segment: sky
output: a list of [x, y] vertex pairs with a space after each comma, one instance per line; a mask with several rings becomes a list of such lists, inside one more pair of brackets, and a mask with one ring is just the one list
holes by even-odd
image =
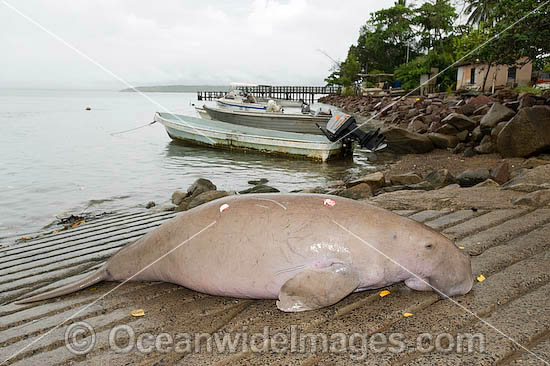
[[359, 30], [371, 12], [393, 5], [394, 0], [234, 0], [230, 1], [162, 0], [0, 0], [0, 88], [122, 89], [130, 86], [184, 84], [226, 85], [232, 82], [262, 83], [277, 85], [322, 85], [333, 63], [321, 50], [336, 60], [344, 60], [349, 46], [357, 41]]

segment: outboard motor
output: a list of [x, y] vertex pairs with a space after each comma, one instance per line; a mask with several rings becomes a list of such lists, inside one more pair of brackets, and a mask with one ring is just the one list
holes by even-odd
[[345, 145], [351, 145], [353, 140], [357, 141], [361, 147], [365, 148], [371, 152], [375, 152], [384, 149], [387, 145], [385, 142], [385, 137], [379, 133], [380, 129], [366, 133], [359, 128], [353, 116], [345, 114], [346, 115], [335, 115], [328, 121], [326, 129], [317, 124], [317, 125], [329, 140], [333, 142], [341, 140], [343, 141]]

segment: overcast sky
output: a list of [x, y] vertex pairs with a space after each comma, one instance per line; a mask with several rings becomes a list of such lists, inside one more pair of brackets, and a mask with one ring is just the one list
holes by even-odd
[[[356, 42], [360, 26], [366, 21], [370, 12], [393, 5], [394, 0], [235, 0], [231, 1], [151, 0], [5, 0], [13, 7], [133, 85], [186, 84], [227, 84], [231, 82], [308, 85], [321, 85], [331, 66], [331, 61], [317, 50], [321, 49], [334, 58], [344, 59], [350, 44]], [[126, 86], [11, 9], [4, 1], [0, 0], [0, 88], [99, 88], [120, 89]]]

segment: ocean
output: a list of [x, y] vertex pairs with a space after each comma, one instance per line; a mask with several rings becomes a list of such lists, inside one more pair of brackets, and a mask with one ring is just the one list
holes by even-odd
[[159, 206], [168, 206], [173, 190], [184, 190], [198, 178], [209, 178], [220, 190], [237, 191], [251, 187], [246, 181], [266, 177], [270, 185], [284, 192], [318, 186], [325, 186], [363, 175], [376, 169], [364, 153], [357, 151], [353, 161], [323, 163], [277, 157], [257, 153], [217, 150], [175, 142], [170, 139], [161, 125], [156, 124], [119, 135], [110, 134], [147, 124], [152, 121], [156, 111], [196, 115], [193, 104], [199, 104], [194, 93], [148, 93], [154, 104], [139, 94], [113, 91], [23, 90], [0, 89], [0, 238], [11, 238], [34, 232], [53, 222], [61, 215], [108, 212], [145, 206], [151, 200]]

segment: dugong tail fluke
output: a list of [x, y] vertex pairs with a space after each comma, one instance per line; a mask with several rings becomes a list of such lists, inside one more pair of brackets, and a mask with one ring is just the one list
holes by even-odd
[[15, 304], [25, 304], [49, 299], [68, 294], [78, 291], [95, 284], [103, 281], [107, 279], [106, 267], [104, 265], [98, 269], [93, 271], [87, 276], [82, 279], [53, 290], [44, 293], [29, 297], [21, 299], [16, 301]]

